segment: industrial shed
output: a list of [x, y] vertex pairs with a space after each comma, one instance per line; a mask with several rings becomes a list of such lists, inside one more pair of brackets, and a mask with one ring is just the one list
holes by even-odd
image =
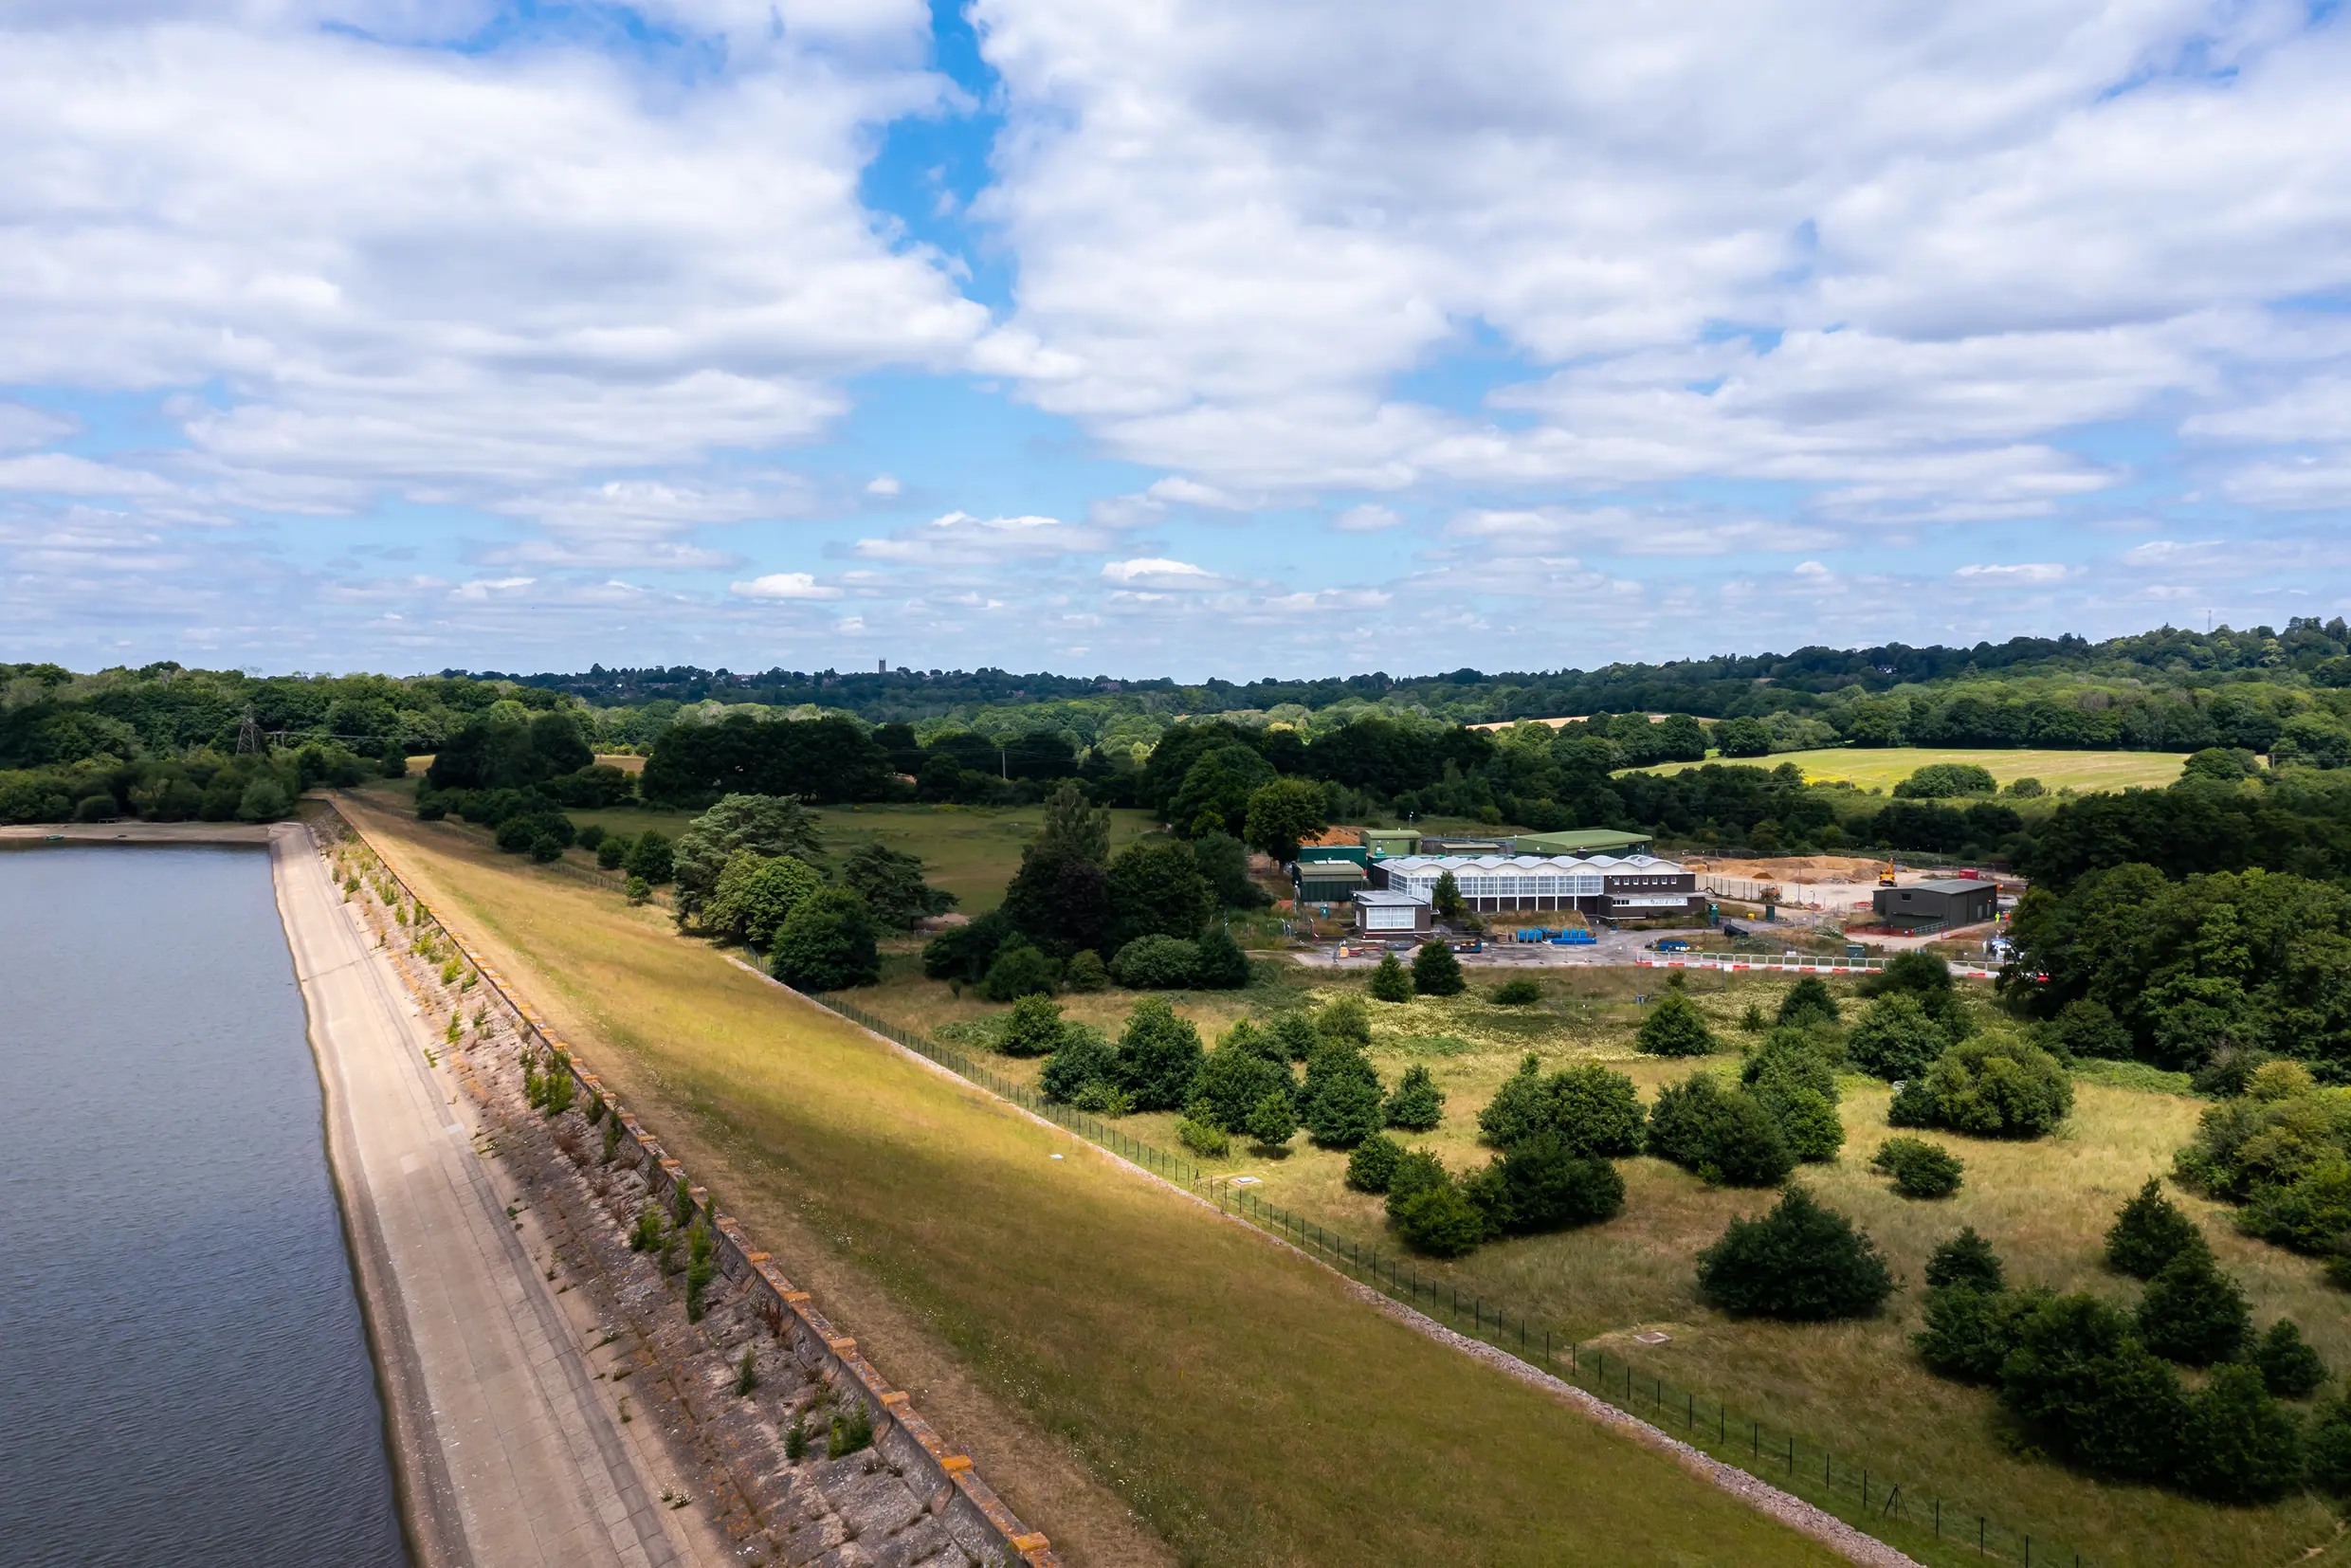
[[1949, 879], [1875, 889], [1872, 900], [1873, 910], [1886, 924], [1913, 930], [1946, 929], [1992, 921], [1996, 917], [1998, 888], [1996, 883], [1967, 879]]
[[1292, 866], [1294, 899], [1301, 904], [1334, 904], [1346, 903], [1357, 893], [1372, 885], [1365, 866], [1350, 859], [1341, 858], [1308, 860], [1303, 858]]
[[1402, 856], [1373, 863], [1372, 885], [1432, 902], [1437, 880], [1450, 871], [1467, 908], [1477, 912], [1573, 910], [1612, 919], [1612, 905], [1645, 901], [1640, 919], [1661, 912], [1665, 903], [1704, 911], [1704, 894], [1698, 891], [1694, 875], [1672, 863], [1650, 856], [1576, 858], [1519, 855], [1461, 857]]
[[1517, 835], [1512, 846], [1515, 853], [1552, 856], [1588, 857], [1597, 855], [1625, 856], [1649, 854], [1653, 842], [1649, 833], [1598, 829]]
[[1402, 936], [1430, 934], [1433, 928], [1431, 906], [1428, 903], [1404, 892], [1368, 888], [1353, 895], [1356, 931], [1366, 936]]

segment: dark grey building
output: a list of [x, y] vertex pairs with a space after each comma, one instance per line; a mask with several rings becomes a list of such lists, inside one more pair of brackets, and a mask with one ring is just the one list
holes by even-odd
[[1876, 889], [1872, 901], [1873, 909], [1886, 924], [1910, 929], [1945, 929], [1989, 921], [1996, 916], [1998, 889], [1996, 883], [1968, 879], [1946, 879]]

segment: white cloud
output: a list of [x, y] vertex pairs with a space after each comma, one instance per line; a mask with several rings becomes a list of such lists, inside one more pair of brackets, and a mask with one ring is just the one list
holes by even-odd
[[893, 498], [899, 495], [902, 489], [901, 482], [891, 474], [884, 473], [877, 476], [865, 486], [866, 493], [881, 498]]
[[486, 600], [494, 594], [510, 594], [536, 584], [537, 578], [520, 575], [491, 579], [473, 579], [460, 584], [451, 591], [451, 598], [469, 600]]
[[885, 538], [863, 538], [854, 545], [854, 553], [864, 558], [911, 565], [994, 564], [1009, 556], [1048, 556], [1109, 548], [1110, 535], [1095, 527], [1070, 524], [1049, 516], [1028, 515], [984, 519], [955, 510], [918, 527], [897, 531]]
[[2037, 584], [2060, 582], [2069, 575], [2069, 568], [2057, 563], [2018, 563], [2014, 564], [1972, 564], [1959, 567], [1952, 575], [1963, 582]]
[[1384, 531], [1400, 526], [1406, 520], [1402, 514], [1389, 507], [1375, 503], [1365, 503], [1347, 508], [1333, 518], [1332, 525], [1335, 530], [1346, 533], [1369, 533]]
[[106, 465], [65, 453], [47, 452], [0, 460], [0, 489], [61, 495], [150, 497], [173, 494], [176, 487], [149, 472]]
[[1163, 557], [1143, 557], [1105, 563], [1100, 571], [1103, 580], [1129, 586], [1158, 589], [1175, 588], [1203, 588], [1216, 586], [1221, 580], [1218, 574], [1194, 564]]
[[812, 574], [805, 573], [779, 573], [765, 574], [750, 580], [732, 583], [728, 592], [739, 597], [765, 600], [834, 600], [843, 597], [843, 589], [819, 584]]

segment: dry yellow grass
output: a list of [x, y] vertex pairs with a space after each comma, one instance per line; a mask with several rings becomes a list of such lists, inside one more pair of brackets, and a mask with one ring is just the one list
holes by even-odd
[[[2254, 1565], [2283, 1562], [2331, 1538], [2335, 1521], [2325, 1505], [2306, 1497], [2258, 1509], [2219, 1508], [2145, 1487], [2108, 1486], [2008, 1449], [1994, 1397], [1927, 1374], [1906, 1346], [1922, 1312], [1923, 1261], [1936, 1243], [1970, 1224], [1995, 1243], [2015, 1280], [2135, 1301], [2139, 1286], [2103, 1268], [2103, 1233], [2117, 1207], [2191, 1135], [2200, 1103], [2182, 1097], [2086, 1082], [2071, 1121], [2050, 1140], [2015, 1144], [1932, 1134], [1967, 1162], [1966, 1185], [1955, 1198], [1931, 1204], [1901, 1199], [1867, 1164], [1887, 1129], [1886, 1085], [1850, 1075], [1844, 1082], [1845, 1158], [1805, 1170], [1800, 1177], [1873, 1236], [1906, 1286], [1883, 1317], [1857, 1323], [1803, 1326], [1734, 1322], [1697, 1304], [1693, 1258], [1736, 1215], [1760, 1212], [1774, 1194], [1713, 1188], [1657, 1159], [1626, 1160], [1627, 1212], [1601, 1228], [1492, 1244], [1459, 1264], [1420, 1263], [1419, 1273], [1569, 1338], [1599, 1342], [1610, 1356], [1781, 1425], [1906, 1486], [1970, 1501], [2016, 1527], [2082, 1550], [2086, 1560]], [[1479, 994], [1374, 1007], [1376, 1063], [1391, 1084], [1414, 1061], [1428, 1064], [1448, 1097], [1444, 1125], [1407, 1141], [1434, 1148], [1457, 1170], [1485, 1162], [1474, 1118], [1528, 1048], [1554, 1065], [1599, 1059], [1631, 1076], [1645, 1096], [1697, 1070], [1732, 1071], [1733, 1057], [1672, 1063], [1637, 1055], [1631, 1039], [1640, 1012], [1630, 996], [1663, 985], [1655, 971], [1595, 970], [1554, 982], [1540, 1011], [1495, 1008]], [[2239, 1236], [2219, 1207], [2174, 1194], [2200, 1220], [2228, 1267], [2245, 1284], [2259, 1324], [2292, 1316], [2331, 1364], [2351, 1374], [2351, 1318], [2312, 1262]], [[1381, 1200], [1344, 1187], [1345, 1157], [1301, 1140], [1285, 1158], [1252, 1158], [1244, 1147], [1206, 1167], [1261, 1177], [1263, 1196], [1363, 1242], [1390, 1246]], [[1694, 976], [1692, 990], [1726, 1043], [1741, 1040], [1734, 1023], [1750, 999], [1773, 1010], [1785, 983], [1748, 976]], [[931, 1020], [1000, 1012], [913, 978], [892, 977], [871, 1005], [896, 1018]], [[1260, 1014], [1277, 998], [1198, 995], [1178, 1002], [1211, 1038], [1255, 999]], [[1069, 1012], [1114, 1029], [1130, 996], [1067, 997]], [[1161, 1148], [1176, 1148], [1173, 1115], [1124, 1118], [1121, 1128]], [[1669, 1344], [1645, 1348], [1630, 1336], [1655, 1327], [1672, 1335]], [[1324, 997], [1358, 984], [1317, 974]], [[1033, 1078], [1035, 1064], [998, 1062], [999, 1070]]]
[[[1830, 1563], [1831, 1555], [1641, 1448], [1362, 1307], [1327, 1273], [1070, 1140], [908, 1060], [604, 895], [485, 854], [463, 837], [371, 812], [377, 840], [567, 1028], [663, 1136], [699, 1162], [707, 1151], [743, 1189], [722, 1195], [756, 1223], [762, 1209], [797, 1214], [802, 1234], [829, 1237], [840, 1257], [995, 1403], [1041, 1431], [1192, 1563], [1328, 1564], [1418, 1560], [1504, 1565]], [[1049, 1532], [1063, 1527], [1015, 1468], [991, 1478]], [[1084, 1528], [1062, 1531], [1079, 1560], [1123, 1561], [1111, 1547], [1087, 1552]], [[886, 1371], [894, 1351], [876, 1339], [866, 1348]]]
[[[2166, 786], [2178, 778], [2186, 754], [2012, 749], [1839, 748], [1775, 755], [1765, 758], [1710, 759], [1714, 761], [1769, 767], [1792, 763], [1802, 769], [1808, 782], [1849, 781], [1858, 788], [1889, 790], [1919, 768], [1933, 763], [1966, 763], [1985, 767], [2003, 787], [2018, 777], [2035, 777], [2051, 793], [2065, 787], [2083, 792]], [[1670, 763], [1641, 770], [1663, 774], [1705, 764]]]

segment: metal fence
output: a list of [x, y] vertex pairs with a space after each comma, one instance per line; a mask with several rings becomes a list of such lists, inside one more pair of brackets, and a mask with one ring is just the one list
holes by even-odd
[[1434, 1269], [1424, 1275], [1420, 1258], [1347, 1235], [1262, 1199], [1226, 1175], [1212, 1173], [1001, 1074], [962, 1049], [885, 1019], [833, 993], [808, 999], [1216, 1204], [1219, 1209], [1293, 1244], [1321, 1261], [1462, 1333], [1510, 1352], [1725, 1462], [1798, 1496], [1926, 1562], [1956, 1564], [1981, 1559], [2059, 1568], [2087, 1568], [2092, 1559], [2050, 1539], [2002, 1522], [1984, 1510], [1898, 1479], [1797, 1434], [1762, 1413], [1736, 1407], [1647, 1372], [1622, 1355], [1573, 1340], [1522, 1316], [1514, 1317]]

